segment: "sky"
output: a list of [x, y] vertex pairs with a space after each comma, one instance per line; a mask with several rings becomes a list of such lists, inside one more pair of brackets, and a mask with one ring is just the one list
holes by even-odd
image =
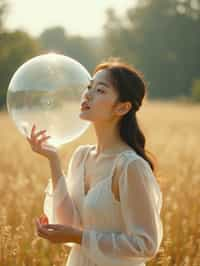
[[97, 36], [101, 34], [103, 29], [103, 25], [105, 21], [105, 10], [110, 7], [114, 8], [119, 16], [123, 16], [128, 7], [134, 6], [137, 0], [55, 0], [7, 0], [9, 7], [8, 13], [5, 24], [8, 30], [14, 30], [16, 28], [27, 31], [33, 36], [37, 36], [44, 30], [50, 27], [57, 26], [63, 26], [68, 34], [79, 34], [86, 37], [93, 36]]

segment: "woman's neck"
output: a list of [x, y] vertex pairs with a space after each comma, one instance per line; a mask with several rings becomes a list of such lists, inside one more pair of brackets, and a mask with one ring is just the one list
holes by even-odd
[[116, 124], [110, 125], [99, 125], [93, 124], [96, 136], [97, 141], [96, 142], [96, 148], [95, 153], [97, 156], [101, 154], [102, 153], [106, 153], [111, 154], [122, 150], [129, 147], [130, 148], [121, 138], [118, 131]]

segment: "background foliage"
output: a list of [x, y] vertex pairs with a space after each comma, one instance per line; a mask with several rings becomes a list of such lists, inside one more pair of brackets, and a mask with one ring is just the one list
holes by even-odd
[[0, 0], [0, 77], [1, 81], [0, 94], [0, 107], [5, 106], [6, 93], [10, 79], [19, 66], [31, 57], [50, 51], [61, 53], [74, 58], [87, 67], [89, 71], [92, 71], [96, 64], [110, 56], [116, 56], [122, 58], [136, 67], [143, 71], [149, 86], [148, 91], [149, 98], [156, 99], [176, 99], [183, 98], [189, 100], [199, 101], [198, 96], [194, 93], [192, 88], [194, 81], [200, 79], [200, 63], [198, 55], [200, 48], [200, 0], [140, 0], [136, 7], [128, 9], [124, 18], [118, 17], [113, 9], [107, 10], [103, 36], [91, 38], [86, 38], [81, 36], [69, 35], [64, 28], [60, 27], [47, 28], [36, 40], [26, 32], [18, 30], [14, 32], [8, 32], [4, 26], [4, 21], [9, 12], [8, 6], [5, 0]]

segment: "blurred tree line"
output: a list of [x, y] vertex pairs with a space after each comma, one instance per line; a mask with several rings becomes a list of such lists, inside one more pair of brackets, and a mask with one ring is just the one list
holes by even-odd
[[0, 0], [0, 108], [5, 107], [6, 99], [6, 95], [9, 82], [12, 76], [19, 66], [32, 57], [36, 55], [40, 52], [38, 41], [32, 38], [28, 33], [18, 30], [11, 32], [6, 31], [3, 23], [4, 19], [7, 14], [8, 10], [8, 6], [5, 0]]
[[0, 107], [5, 105], [6, 95], [9, 81], [17, 68], [27, 60], [34, 56], [51, 51], [61, 53], [71, 57], [77, 60], [85, 66], [91, 72], [97, 63], [111, 56], [115, 56], [120, 57], [140, 69], [144, 73], [148, 86], [148, 97], [168, 99], [180, 97], [185, 97], [196, 100], [200, 100], [200, 61], [198, 57], [198, 53], [200, 49], [200, 0], [140, 0], [135, 8], [129, 8], [123, 18], [118, 16], [113, 9], [108, 9], [106, 14], [107, 18], [104, 27], [104, 35], [94, 38], [85, 38], [81, 36], [70, 35], [61, 27], [56, 27], [47, 29], [36, 39], [31, 36], [27, 33], [20, 30], [9, 32], [4, 28], [4, 21], [9, 12], [6, 0], [0, 0], [0, 77], [1, 81], [0, 94]]
[[107, 22], [105, 26], [105, 38], [108, 46], [106, 49], [109, 54], [116, 55], [120, 54], [127, 60], [135, 65], [143, 71], [149, 84], [150, 96], [154, 98], [172, 98], [180, 96], [185, 96], [187, 97], [191, 95], [191, 90], [192, 82], [200, 77], [200, 61], [198, 55], [200, 48], [200, 0], [139, 0], [136, 8], [131, 8], [127, 11], [125, 20], [121, 21], [112, 9], [108, 11]]

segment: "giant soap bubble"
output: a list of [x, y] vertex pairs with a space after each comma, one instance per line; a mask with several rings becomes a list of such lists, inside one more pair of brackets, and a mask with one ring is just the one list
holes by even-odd
[[81, 97], [84, 90], [89, 84], [91, 77], [88, 71], [77, 61], [67, 56], [52, 53], [50, 54], [40, 55], [29, 60], [21, 66], [19, 68], [14, 74], [10, 82], [7, 93], [7, 105], [8, 111], [12, 118], [16, 126], [23, 135], [29, 136], [33, 125], [35, 123], [37, 131], [45, 129], [47, 130], [47, 135], [52, 136], [47, 141], [47, 143], [56, 147], [73, 140], [78, 137], [87, 129], [91, 122], [79, 118]]

